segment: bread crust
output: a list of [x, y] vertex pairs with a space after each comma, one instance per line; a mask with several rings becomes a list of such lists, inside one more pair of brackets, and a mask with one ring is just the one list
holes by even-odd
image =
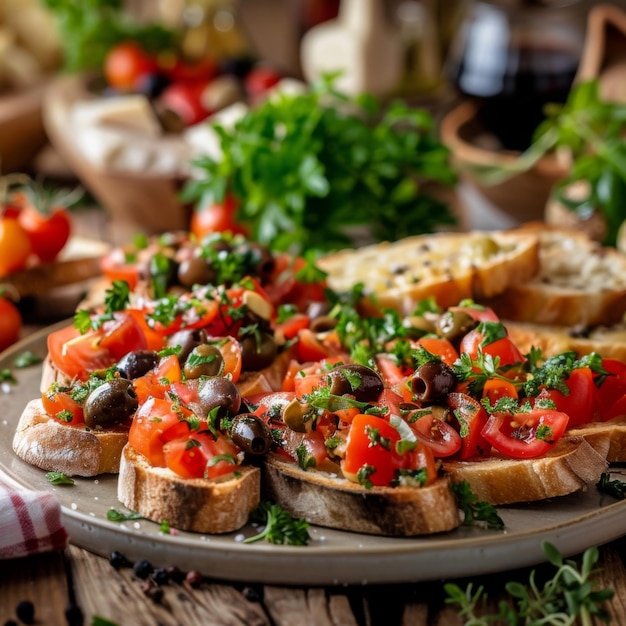
[[260, 504], [260, 487], [261, 473], [258, 467], [242, 466], [235, 472], [212, 479], [189, 479], [178, 476], [169, 469], [152, 466], [147, 459], [128, 444], [123, 448], [118, 481], [118, 499], [126, 507], [157, 523], [167, 520], [171, 527], [187, 531], [214, 534], [221, 534], [237, 530], [247, 523], [250, 513]]
[[41, 399], [33, 399], [26, 406], [19, 420], [13, 439], [12, 446], [16, 455], [28, 463], [47, 471], [61, 472], [69, 476], [82, 476], [87, 477], [105, 473], [118, 473], [121, 452], [128, 439], [128, 427], [119, 426], [104, 430], [89, 429], [86, 425], [68, 426], [60, 424], [45, 412]]
[[320, 268], [327, 272], [329, 286], [336, 291], [348, 291], [358, 282], [364, 283], [366, 293], [376, 301], [363, 301], [365, 313], [375, 314], [383, 308], [392, 308], [409, 315], [419, 300], [434, 296], [441, 308], [456, 305], [463, 299], [469, 298], [477, 300], [491, 297], [506, 290], [511, 284], [527, 281], [539, 271], [539, 243], [537, 235], [531, 232], [497, 231], [489, 232], [473, 231], [468, 233], [442, 233], [405, 238], [396, 242], [387, 242], [364, 247], [357, 250], [346, 250], [323, 257], [317, 261]]
[[284, 459], [272, 453], [265, 460], [263, 466], [263, 490], [264, 496], [277, 503], [294, 515], [316, 525], [349, 531], [388, 536], [416, 536], [445, 532], [456, 528], [460, 522], [458, 507], [447, 478], [443, 477], [427, 487], [375, 487], [367, 489], [334, 474], [317, 470], [304, 471], [294, 463]]
[[494, 505], [500, 505], [536, 501], [569, 494], [586, 488], [588, 484], [597, 482], [604, 471], [608, 468], [607, 456], [609, 445], [607, 433], [597, 438], [593, 447], [583, 436], [568, 436], [561, 439], [554, 448], [545, 455], [537, 458], [520, 460], [494, 456], [466, 461], [444, 461], [444, 470], [454, 482], [467, 481], [478, 498]]
[[626, 414], [604, 422], [593, 422], [574, 427], [568, 431], [571, 437], [582, 437], [593, 447], [598, 451], [605, 454], [606, 458], [609, 463], [624, 463], [626, 460]]

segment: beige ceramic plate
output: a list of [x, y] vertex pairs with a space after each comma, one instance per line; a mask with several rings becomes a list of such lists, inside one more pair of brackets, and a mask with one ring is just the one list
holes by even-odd
[[[242, 539], [258, 531], [249, 526], [236, 533], [214, 536], [185, 533], [167, 535], [160, 532], [159, 525], [143, 520], [118, 524], [107, 521], [106, 514], [111, 507], [123, 510], [116, 500], [116, 480], [114, 476], [77, 480], [74, 486], [52, 486], [45, 480], [45, 472], [24, 463], [12, 453], [11, 442], [16, 423], [26, 402], [38, 394], [40, 367], [14, 371], [19, 383], [0, 399], [0, 473], [2, 478], [18, 486], [53, 492], [61, 502], [64, 522], [74, 544], [105, 556], [113, 550], [121, 550], [129, 559], [147, 558], [157, 565], [176, 565], [186, 570], [195, 569], [220, 579], [277, 584], [327, 585], [407, 582], [476, 575], [535, 565], [545, 560], [541, 541], [550, 541], [566, 556], [573, 556], [594, 545], [603, 544], [625, 533], [626, 501], [617, 501], [590, 488], [586, 493], [523, 506], [501, 508], [500, 513], [506, 525], [506, 531], [493, 531], [477, 528], [463, 528], [447, 534], [419, 539], [397, 539], [312, 528], [310, 545], [306, 547], [279, 546], [263, 543], [243, 544]], [[0, 369], [13, 368], [13, 359], [27, 348], [44, 356], [47, 331], [27, 339], [0, 355]]]

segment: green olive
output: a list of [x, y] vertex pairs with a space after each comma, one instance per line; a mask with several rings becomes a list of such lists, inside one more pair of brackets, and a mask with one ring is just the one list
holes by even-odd
[[123, 378], [114, 378], [103, 383], [92, 391], [85, 400], [84, 411], [85, 423], [92, 428], [99, 426], [108, 426], [126, 421], [136, 410], [138, 406], [138, 400], [131, 381]]
[[476, 326], [476, 322], [467, 312], [458, 310], [454, 311], [448, 310], [441, 315], [437, 321], [436, 331], [439, 336], [452, 341], [460, 337], [468, 332]]
[[483, 259], [487, 259], [493, 256], [499, 252], [500, 248], [496, 241], [492, 238], [487, 236], [482, 236], [468, 242], [470, 244], [473, 256]]
[[306, 423], [311, 418], [310, 409], [310, 405], [301, 402], [296, 398], [295, 398], [284, 407], [282, 415], [284, 423], [293, 431], [303, 433], [307, 432]]
[[262, 455], [269, 451], [273, 444], [273, 439], [271, 431], [262, 419], [255, 415], [250, 413], [246, 413], [235, 416], [230, 431], [233, 442], [247, 454], [258, 456]]
[[242, 352], [242, 369], [246, 371], [257, 371], [265, 368], [272, 364], [278, 352], [278, 347], [273, 335], [267, 332], [262, 331], [257, 334], [246, 335], [240, 340]]
[[189, 354], [185, 362], [183, 369], [184, 375], [189, 379], [199, 378], [203, 376], [218, 376], [224, 370], [224, 360], [220, 351], [215, 345], [204, 343], [195, 347]]
[[200, 406], [202, 413], [201, 417], [206, 417], [215, 409], [219, 407], [217, 414], [219, 418], [229, 415], [233, 415], [237, 414], [241, 406], [241, 396], [237, 387], [230, 379], [219, 376], [211, 376], [200, 380], [198, 391]]
[[368, 402], [378, 399], [384, 388], [383, 382], [379, 374], [369, 367], [358, 364], [345, 364], [333, 368], [328, 374], [331, 380], [330, 393], [337, 395], [344, 395], [349, 394], [354, 396], [357, 401]]

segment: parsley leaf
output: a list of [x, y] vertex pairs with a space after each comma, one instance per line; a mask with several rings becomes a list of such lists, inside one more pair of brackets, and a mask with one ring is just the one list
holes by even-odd
[[277, 504], [266, 501], [262, 501], [260, 505], [253, 511], [250, 518], [252, 522], [264, 525], [263, 530], [258, 534], [245, 539], [243, 543], [250, 543], [263, 540], [276, 544], [284, 544], [302, 546], [307, 545], [310, 538], [308, 530], [309, 524], [305, 520], [293, 517], [290, 513]]

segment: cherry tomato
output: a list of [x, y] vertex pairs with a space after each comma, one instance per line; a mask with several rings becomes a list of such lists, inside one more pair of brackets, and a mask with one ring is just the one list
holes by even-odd
[[596, 378], [596, 385], [598, 389], [598, 404], [602, 420], [606, 419], [609, 414], [615, 417], [616, 414], [612, 407], [618, 401], [626, 394], [626, 363], [616, 359], [604, 358], [602, 364], [603, 368], [608, 372], [607, 376], [602, 378], [599, 385]]
[[70, 215], [66, 208], [59, 206], [53, 208], [49, 211], [40, 210], [32, 205], [25, 205], [20, 212], [18, 219], [20, 224], [27, 234], [31, 243], [32, 251], [41, 262], [51, 262], [55, 260], [68, 242], [72, 229], [72, 223]]
[[263, 96], [266, 92], [277, 84], [282, 78], [280, 74], [271, 68], [263, 66], [258, 66], [249, 71], [244, 80], [244, 86], [249, 99], [254, 102]]
[[546, 453], [556, 444], [567, 428], [569, 419], [567, 414], [559, 411], [547, 409], [534, 409], [530, 412], [510, 413], [500, 412], [492, 413], [482, 431], [483, 437], [495, 448], [503, 454], [515, 458], [530, 458], [540, 456]]
[[5, 276], [9, 273], [23, 269], [27, 266], [28, 260], [32, 251], [32, 245], [29, 237], [17, 218], [4, 216], [0, 220], [0, 276]]
[[212, 112], [205, 107], [203, 100], [203, 95], [210, 81], [204, 80], [198, 81], [174, 82], [167, 86], [163, 91], [159, 99], [161, 105], [174, 113], [178, 116], [185, 126], [191, 126], [200, 122], [209, 116]]
[[482, 435], [482, 430], [489, 419], [485, 410], [477, 400], [464, 393], [453, 392], [448, 394], [447, 403], [452, 410], [457, 423], [457, 430], [461, 437], [461, 447], [457, 454], [458, 458], [463, 460], [475, 457], [487, 456], [492, 446]]
[[101, 330], [101, 336], [99, 340], [99, 347], [107, 350], [113, 357], [116, 362], [128, 353], [138, 350], [146, 349], [148, 346], [143, 330], [142, 326], [135, 315], [131, 315], [125, 312], [119, 312], [114, 315], [114, 319], [104, 323]]
[[441, 337], [429, 336], [425, 336], [416, 341], [417, 345], [422, 347], [430, 353], [440, 357], [443, 362], [450, 366], [452, 366], [459, 357], [458, 351], [449, 340]]
[[499, 378], [492, 378], [487, 380], [483, 388], [482, 397], [486, 399], [487, 397], [492, 407], [499, 400], [504, 397], [518, 399], [518, 393], [517, 388], [513, 382]]
[[236, 221], [236, 200], [231, 196], [227, 196], [223, 202], [214, 204], [208, 207], [198, 207], [192, 212], [190, 223], [190, 231], [199, 242], [208, 234], [216, 232], [224, 232], [228, 231], [234, 234], [247, 234], [246, 229]]
[[523, 356], [511, 339], [507, 336], [503, 326], [498, 322], [488, 322], [482, 322], [462, 338], [460, 346], [460, 352], [467, 354], [474, 360], [478, 357], [479, 351], [483, 353], [500, 359], [500, 366], [512, 365], [523, 362], [525, 360]]
[[21, 315], [16, 305], [10, 300], [0, 294], [0, 351], [4, 350], [14, 343], [19, 339], [22, 327], [22, 320]]
[[432, 413], [428, 413], [423, 415], [413, 422], [411, 422], [411, 426], [419, 441], [432, 450], [435, 457], [440, 458], [451, 456], [459, 451], [462, 446], [462, 439], [458, 432], [449, 424], [445, 420], [438, 418]]
[[112, 47], [106, 56], [103, 69], [105, 78], [109, 85], [119, 90], [132, 90], [143, 76], [154, 73], [157, 69], [157, 62], [139, 44], [133, 41], [124, 41]]
[[219, 68], [215, 61], [208, 57], [204, 57], [196, 61], [190, 61], [178, 56], [171, 60], [167, 60], [161, 64], [161, 68], [173, 83], [182, 82], [194, 82], [203, 81], [208, 82], [217, 76], [219, 72]]
[[131, 291], [135, 289], [139, 281], [140, 273], [138, 264], [117, 261], [113, 254], [107, 254], [100, 259], [100, 268], [104, 276], [111, 282], [118, 280], [125, 281], [128, 285]]
[[593, 421], [599, 416], [599, 407], [597, 401], [597, 389], [594, 383], [592, 370], [588, 367], [582, 367], [573, 370], [564, 382], [568, 389], [569, 393], [563, 393], [556, 389], [544, 389], [537, 395], [537, 400], [548, 399], [553, 401], [557, 410], [564, 412], [569, 416], [569, 427]]

